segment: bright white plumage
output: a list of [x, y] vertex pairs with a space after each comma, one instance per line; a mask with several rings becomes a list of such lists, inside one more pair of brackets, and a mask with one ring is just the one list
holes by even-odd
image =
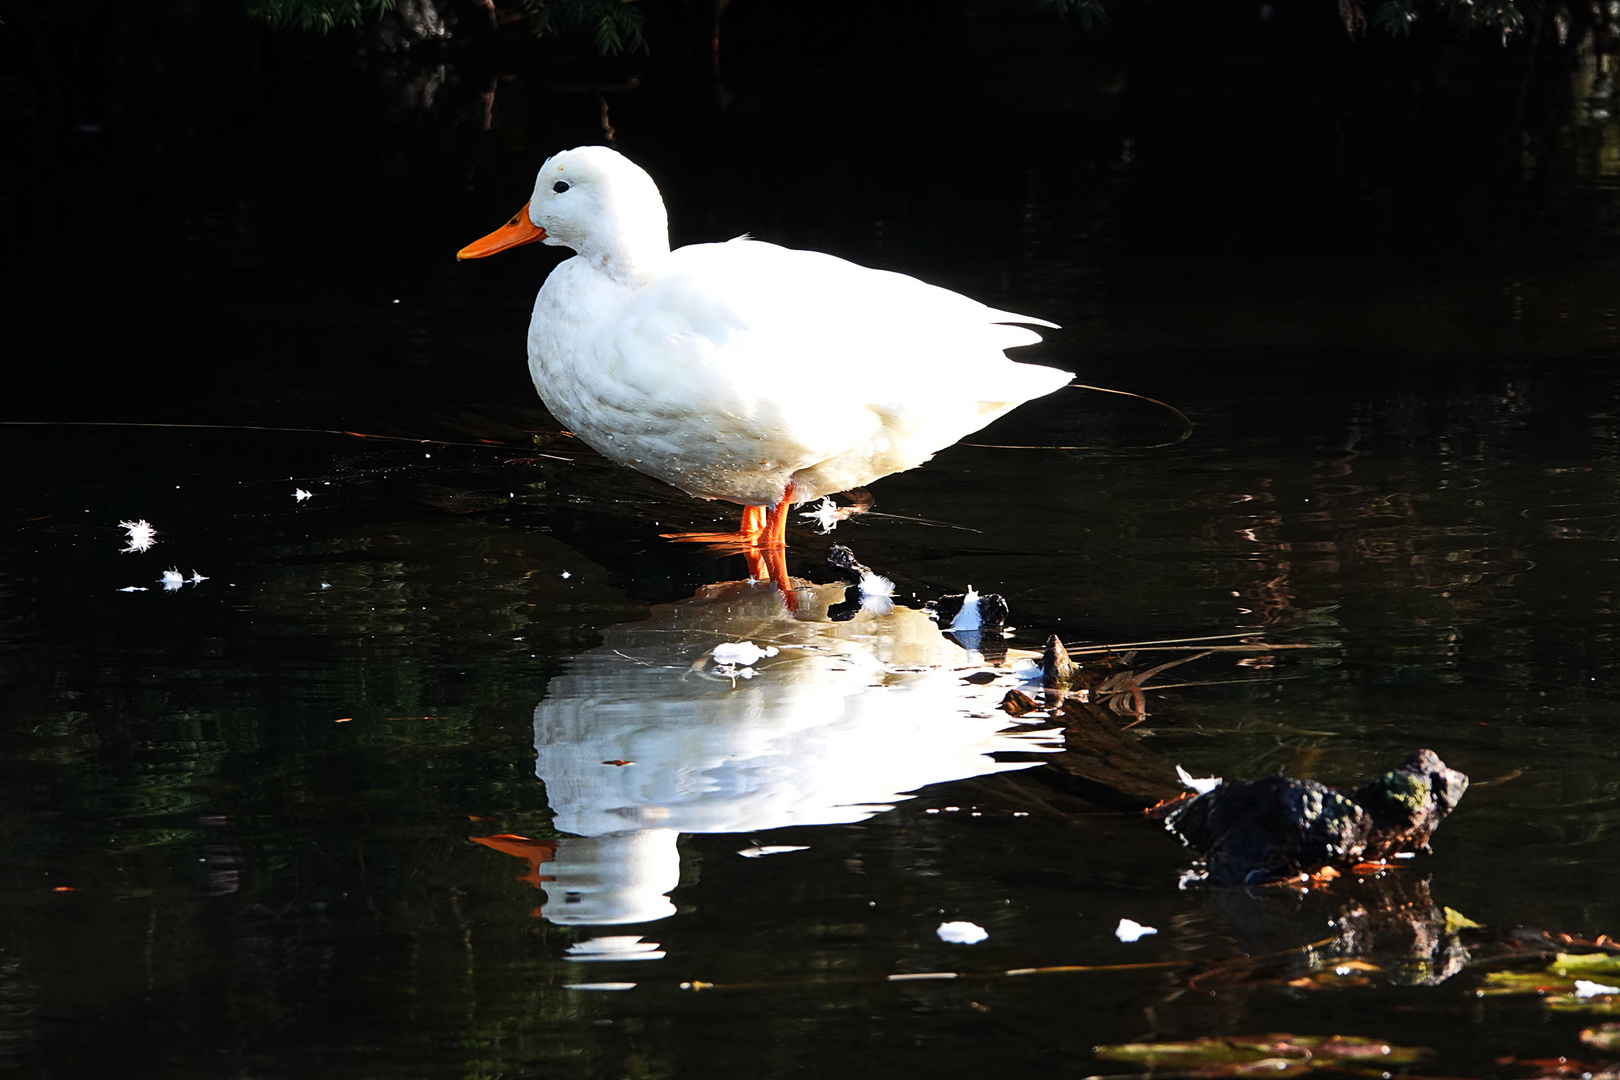
[[739, 539], [779, 545], [788, 507], [914, 467], [1016, 405], [1065, 386], [1070, 373], [1008, 360], [1004, 350], [1041, 340], [1023, 324], [1054, 325], [996, 309], [907, 276], [863, 267], [832, 256], [746, 239], [669, 249], [665, 206], [649, 175], [613, 149], [582, 147], [553, 155], [541, 168], [530, 203], [508, 225], [462, 250], [460, 258], [478, 257], [537, 239], [578, 252], [551, 272], [536, 300], [527, 340], [531, 376], [548, 409], [560, 422], [604, 455], [696, 495], [771, 509], [768, 534], [762, 512], [748, 512]]

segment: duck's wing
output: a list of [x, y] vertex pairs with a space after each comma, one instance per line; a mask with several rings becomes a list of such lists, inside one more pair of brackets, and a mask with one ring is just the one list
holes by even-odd
[[1072, 377], [1065, 371], [1008, 361], [1003, 351], [1041, 340], [1028, 325], [1054, 326], [1043, 320], [997, 310], [946, 289], [900, 274], [866, 268], [832, 256], [740, 240], [682, 248], [672, 254], [668, 268], [633, 299], [618, 323], [616, 353], [630, 367], [622, 374], [662, 384], [661, 406], [769, 424], [806, 464], [844, 451], [887, 427], [897, 437], [932, 442], [918, 460], [981, 426], [1009, 407], [1059, 388]]

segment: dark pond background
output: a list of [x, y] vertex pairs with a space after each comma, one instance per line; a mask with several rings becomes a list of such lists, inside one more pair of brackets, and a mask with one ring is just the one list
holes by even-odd
[[[1177, 888], [1190, 856], [1149, 823], [1058, 794], [1030, 770], [985, 777], [1001, 721], [956, 677], [852, 675], [957, 658], [914, 622], [862, 623], [836, 641], [708, 585], [741, 579], [742, 562], [664, 543], [661, 530], [714, 527], [730, 513], [615, 468], [554, 433], [522, 363], [527, 308], [558, 253], [535, 248], [458, 266], [452, 252], [516, 210], [549, 152], [612, 135], [664, 188], [677, 243], [752, 234], [903, 271], [1063, 325], [1027, 357], [1074, 368], [1084, 382], [1170, 401], [1196, 426], [1134, 399], [1069, 389], [996, 425], [969, 445], [873, 486], [878, 511], [837, 532], [913, 606], [970, 585], [1008, 597], [1021, 648], [1259, 631], [1306, 649], [1263, 661], [1207, 658], [1151, 700], [1142, 749], [1199, 776], [1290, 772], [1350, 786], [1426, 745], [1478, 783], [1404, 882], [1480, 923], [1593, 935], [1620, 930], [1617, 567], [1620, 544], [1620, 131], [1602, 49], [1480, 38], [1421, 21], [1412, 39], [1349, 41], [1328, 5], [1124, 6], [1098, 30], [1033, 6], [736, 3], [724, 9], [718, 79], [702, 14], [652, 8], [652, 53], [601, 61], [585, 43], [480, 31], [471, 18], [317, 37], [262, 29], [225, 9], [11, 5], [5, 27], [3, 528], [0, 532], [0, 1067], [22, 1076], [279, 1077], [1095, 1075], [1097, 1043], [1284, 1031], [1365, 1035], [1435, 1049], [1422, 1075], [1526, 1076], [1502, 1058], [1577, 1054], [1582, 1016], [1551, 1015], [1534, 999], [1476, 997], [1476, 969], [1426, 981], [1396, 949], [1362, 988], [1187, 988], [1190, 967], [1328, 938], [1333, 904]], [[713, 643], [793, 637], [815, 663], [734, 681], [682, 677]], [[891, 974], [1161, 961], [1175, 968], [908, 983]], [[527, 880], [568, 866], [586, 900], [644, 921], [591, 924]], [[793, 533], [789, 567], [822, 582], [826, 538]], [[637, 807], [625, 832], [565, 828], [606, 805]], [[122, 520], [158, 528], [152, 551], [125, 554]], [[935, 936], [949, 919], [988, 929], [971, 948]], [[1133, 945], [1113, 935], [1122, 916], [1159, 929]], [[164, 590], [167, 568], [208, 579]]]

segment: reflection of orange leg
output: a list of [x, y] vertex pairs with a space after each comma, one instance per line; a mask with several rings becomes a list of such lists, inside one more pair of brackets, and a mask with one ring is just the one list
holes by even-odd
[[785, 547], [785, 530], [791, 505], [792, 489], [790, 484], [781, 500], [772, 508], [757, 506], [745, 506], [738, 530], [734, 532], [698, 532], [662, 534], [664, 538], [682, 542], [702, 543], [720, 551], [781, 548]]
[[739, 529], [734, 533], [694, 533], [664, 534], [666, 538], [679, 541], [702, 543], [717, 551], [743, 553], [751, 580], [773, 582], [783, 594], [791, 611], [795, 605], [785, 563], [785, 532], [792, 505], [792, 490], [790, 485], [775, 507], [745, 507]]
[[785, 559], [785, 531], [792, 505], [792, 490], [790, 485], [782, 499], [766, 515], [757, 544], [762, 553], [763, 573], [755, 573], [751, 562], [750, 571], [756, 580], [768, 579], [774, 583], [783, 596], [789, 611], [797, 609], [792, 586], [788, 576]]
[[740, 527], [735, 532], [697, 532], [662, 534], [664, 538], [682, 542], [700, 543], [722, 551], [735, 551], [758, 546], [760, 538], [766, 530], [768, 514], [766, 507], [744, 506]]

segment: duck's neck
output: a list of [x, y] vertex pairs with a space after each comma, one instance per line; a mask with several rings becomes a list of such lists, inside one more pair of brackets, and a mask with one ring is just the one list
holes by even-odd
[[622, 207], [613, 228], [593, 233], [575, 250], [610, 278], [630, 284], [642, 284], [655, 275], [670, 255], [667, 220], [662, 203], [626, 213]]

